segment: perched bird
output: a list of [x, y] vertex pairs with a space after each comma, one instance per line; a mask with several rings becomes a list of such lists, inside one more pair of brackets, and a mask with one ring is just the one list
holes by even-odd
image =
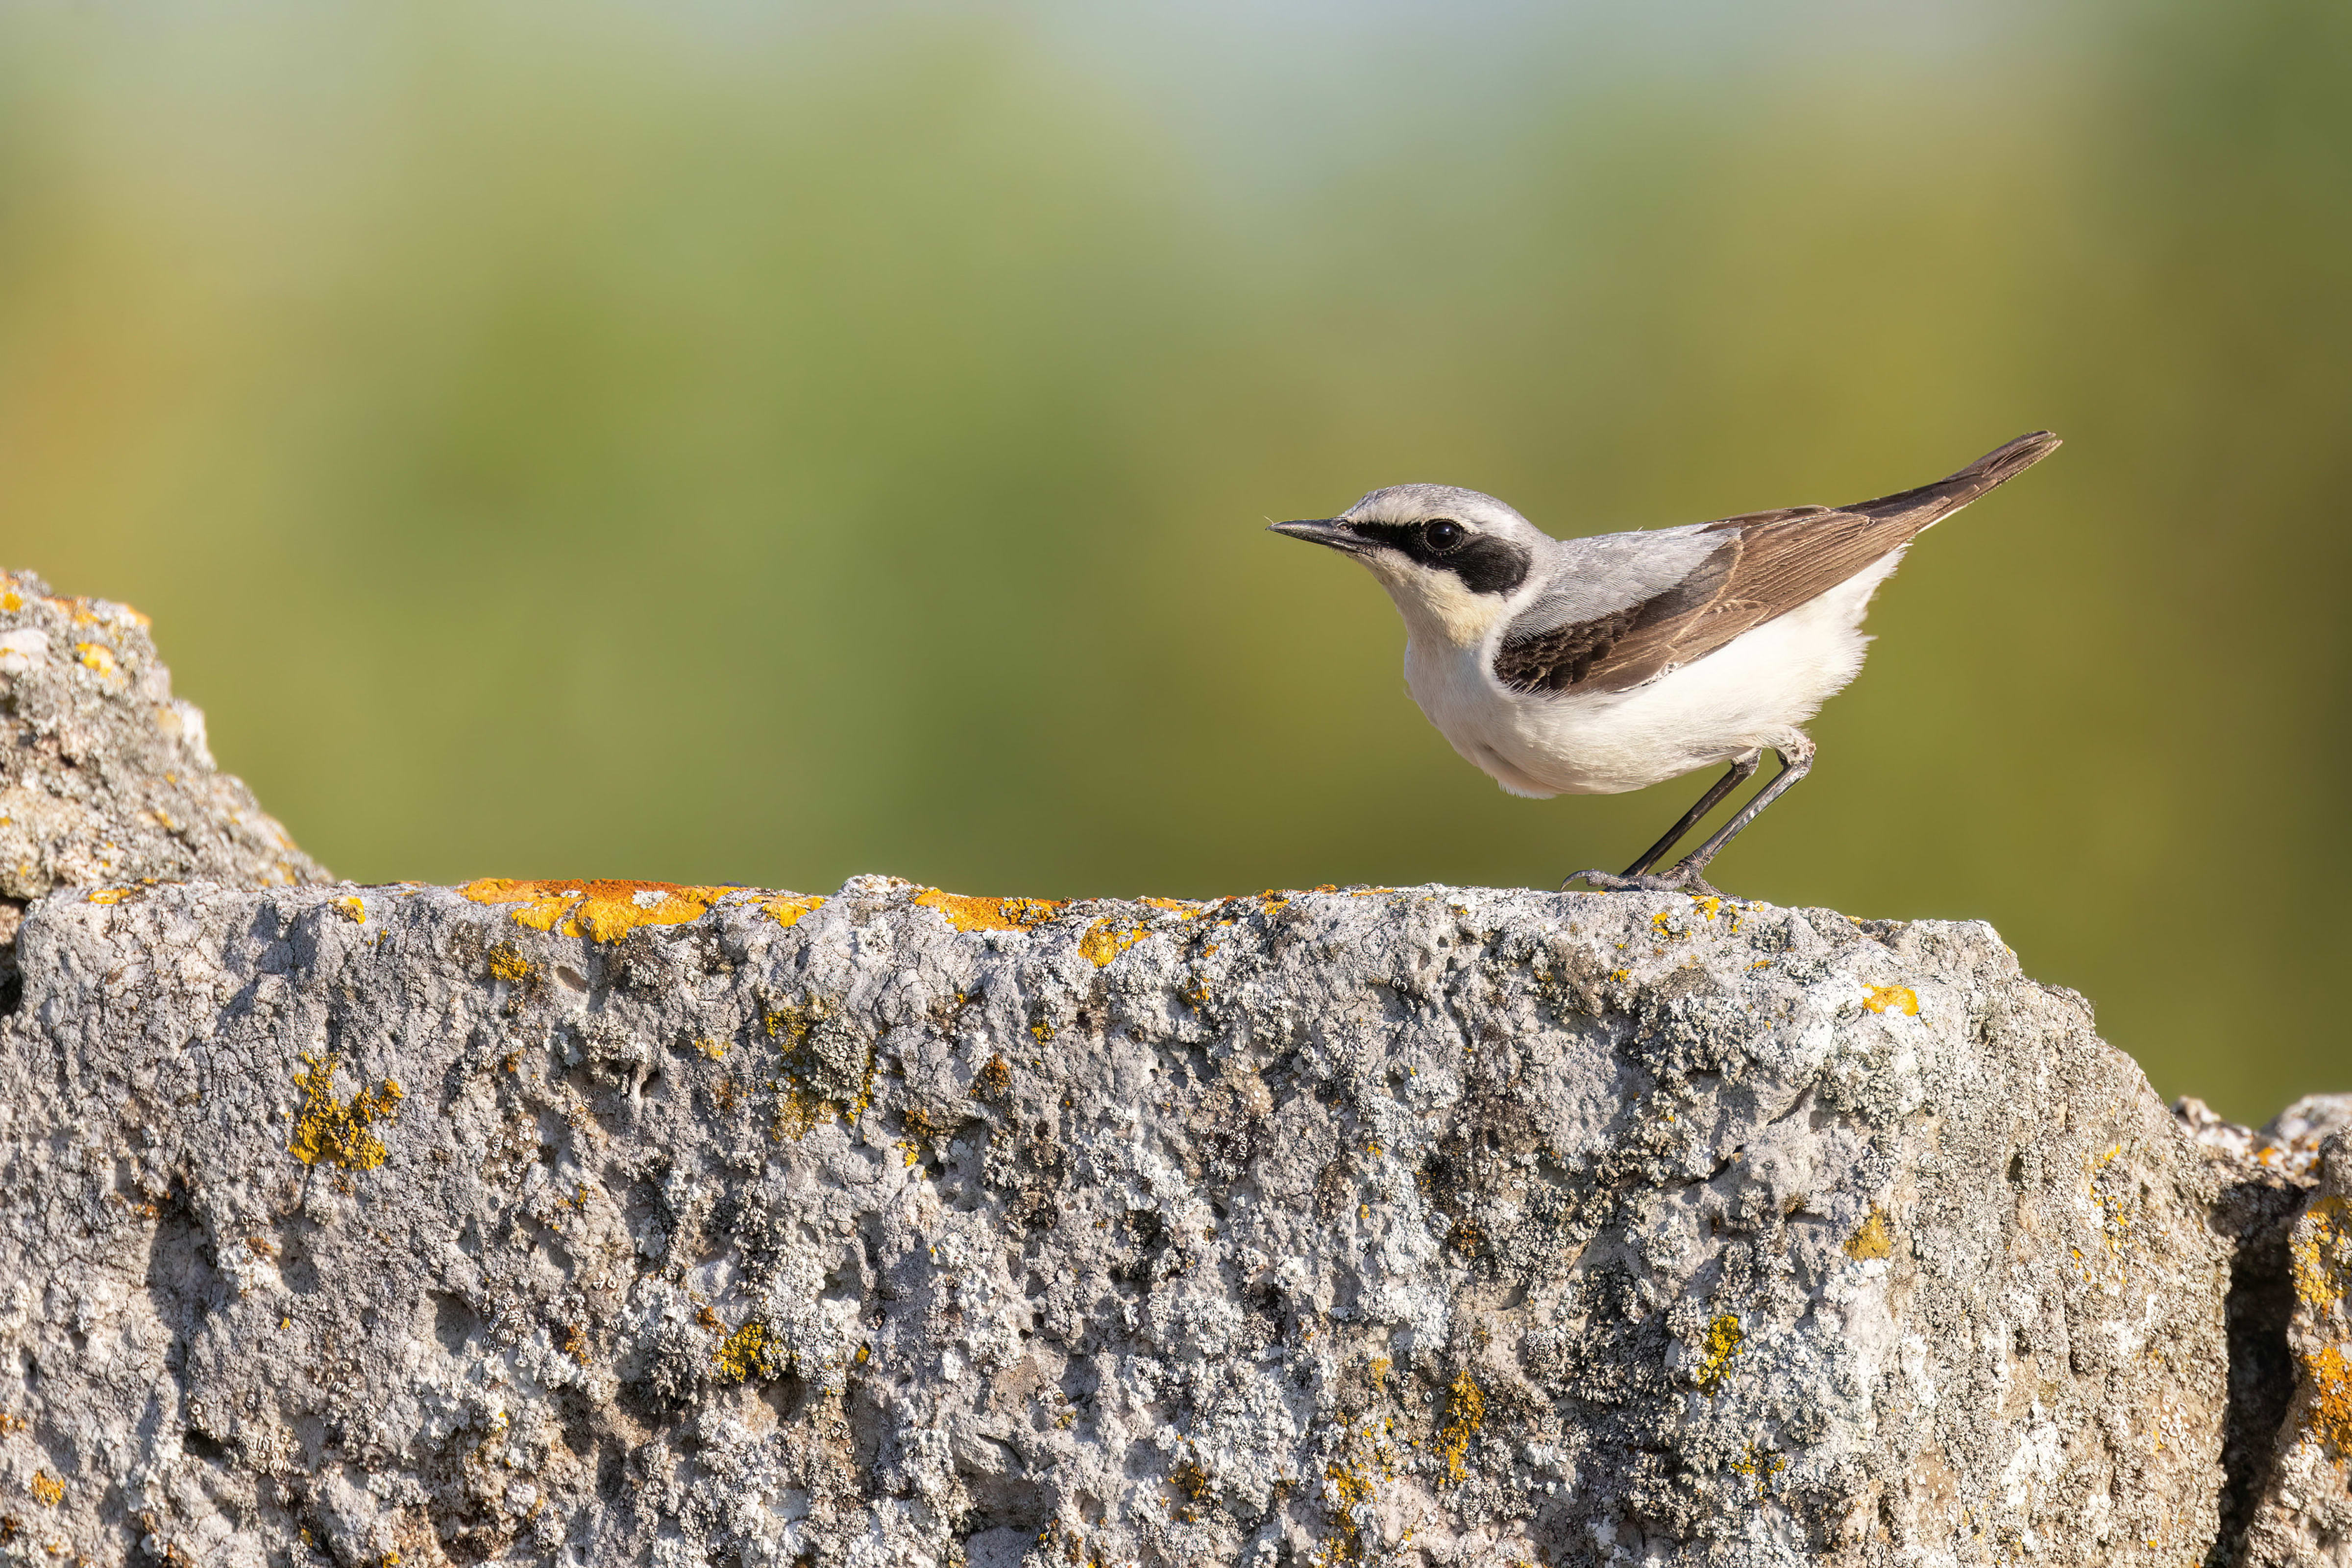
[[[1726, 844], [1811, 768], [1816, 744], [1798, 727], [1858, 674], [1869, 639], [1859, 631], [1870, 598], [1919, 533], [2047, 455], [2062, 444], [2047, 431], [2020, 436], [1937, 483], [1843, 507], [1790, 507], [1670, 528], [1555, 540], [1495, 497], [1447, 486], [1405, 485], [1371, 491], [1338, 517], [1275, 523], [1271, 530], [1330, 547], [1359, 559], [1391, 593], [1409, 629], [1404, 674], [1414, 701], [1455, 749], [1516, 796], [1622, 792], [1719, 762], [1730, 766], [1689, 810], [1621, 876], [1591, 870], [1571, 874], [1604, 890], [1715, 892], [1701, 873]], [[1650, 869], [1757, 768], [1768, 747], [1781, 768], [1725, 826], [1662, 875]]]

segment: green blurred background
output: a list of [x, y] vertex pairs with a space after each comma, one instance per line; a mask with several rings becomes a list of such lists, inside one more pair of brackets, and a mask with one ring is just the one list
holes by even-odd
[[2347, 516], [2352, 487], [2352, 11], [2321, 4], [1428, 5], [1234, 3], [775, 9], [709, 1], [677, 10], [613, 4], [16, 9], [0, 19], [0, 483], [8, 562], [142, 608], [223, 759], [336, 872], [359, 880], [585, 873], [825, 888], [871, 870], [979, 893], [1199, 894], [1335, 882], [1537, 883], [1632, 857], [1701, 785], [1538, 804], [1507, 798], [1450, 751], [1403, 694], [1395, 612], [1362, 572], [1259, 530], [1405, 479], [1486, 488], [1563, 535], [1869, 496], [1926, 480], [2036, 426], [2068, 437], [2059, 457], [1925, 540], [1878, 601], [1870, 668], [1821, 718], [1816, 774], [1717, 864], [1734, 892], [1873, 915], [1991, 919], [2035, 976], [2080, 988], [2159, 1085], [2259, 1121], [2296, 1092], [2352, 1087], [2336, 986], [2346, 954]]

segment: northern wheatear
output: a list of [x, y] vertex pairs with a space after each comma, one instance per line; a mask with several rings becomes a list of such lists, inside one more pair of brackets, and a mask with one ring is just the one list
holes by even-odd
[[[2057, 449], [2059, 438], [2042, 431], [2013, 440], [1937, 483], [1843, 507], [1796, 507], [1670, 528], [1556, 540], [1493, 497], [1450, 486], [1409, 484], [1373, 491], [1336, 518], [1274, 523], [1272, 530], [1328, 546], [1360, 559], [1392, 596], [1409, 629], [1404, 674], [1415, 702], [1456, 750], [1517, 796], [1624, 792], [1718, 762], [1730, 767], [1664, 836], [1619, 876], [1591, 870], [1571, 874], [1604, 889], [1714, 891], [1700, 873], [1723, 846], [1809, 770], [1816, 745], [1798, 727], [1858, 674], [1869, 639], [1859, 631], [1870, 598], [1918, 534]], [[1782, 768], [1718, 831], [1662, 875], [1649, 869], [1757, 768], [1764, 748], [1779, 756]]]

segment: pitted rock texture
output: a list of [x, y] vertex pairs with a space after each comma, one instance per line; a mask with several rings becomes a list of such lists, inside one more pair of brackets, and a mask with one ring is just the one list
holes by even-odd
[[[0, 574], [0, 898], [21, 903], [61, 886], [129, 883], [150, 878], [263, 884], [327, 881], [327, 873], [299, 850], [238, 779], [219, 771], [206, 744], [203, 714], [172, 695], [169, 672], [156, 655], [144, 615], [111, 601], [55, 597], [37, 576]], [[12, 933], [14, 908], [0, 915], [0, 943]]]
[[1982, 925], [1860, 925], [1838, 915], [1681, 897], [1416, 889], [1271, 894], [1205, 904], [963, 899], [867, 877], [827, 898], [612, 883], [250, 890], [157, 885], [111, 904], [64, 891], [34, 906], [23, 931], [24, 1002], [0, 1030], [0, 1555], [16, 1562], [860, 1563], [2186, 1564], [2203, 1561], [2219, 1528], [2230, 1270], [2212, 1166], [2072, 994], [2034, 985]]
[[2247, 1568], [2352, 1568], [2352, 1093], [2299, 1100], [2260, 1132], [2227, 1124], [2195, 1099], [2181, 1100], [2175, 1111], [2213, 1164], [2221, 1186], [2214, 1219], [2233, 1248], [2232, 1281], [2226, 1303], [2231, 1360], [2220, 1540], [2212, 1562]]

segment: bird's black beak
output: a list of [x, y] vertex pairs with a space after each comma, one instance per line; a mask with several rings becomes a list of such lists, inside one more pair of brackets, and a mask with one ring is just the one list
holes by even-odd
[[1269, 531], [1318, 543], [1349, 553], [1360, 553], [1366, 542], [1338, 519], [1316, 519], [1279, 522], [1269, 525]]

